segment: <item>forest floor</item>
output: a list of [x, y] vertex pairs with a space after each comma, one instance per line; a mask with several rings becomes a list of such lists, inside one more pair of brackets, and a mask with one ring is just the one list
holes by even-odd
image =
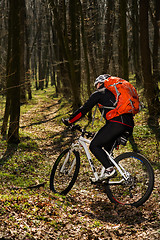
[[[146, 126], [144, 115], [137, 119], [137, 127], [135, 131], [135, 140], [139, 149], [152, 160], [155, 173], [155, 186], [152, 194], [147, 202], [142, 206], [138, 208], [112, 205], [106, 195], [93, 185], [91, 185], [89, 180], [88, 165], [83, 161], [78, 179], [72, 190], [64, 197], [52, 193], [49, 189], [49, 179], [52, 166], [57, 156], [69, 140], [66, 129], [61, 123], [60, 119], [69, 111], [65, 106], [62, 101], [54, 96], [53, 90], [49, 89], [42, 92], [39, 91], [34, 94], [34, 99], [26, 105], [22, 106], [20, 130], [21, 141], [18, 146], [11, 145], [7, 145], [6, 140], [0, 137], [0, 177], [1, 181], [0, 190], [0, 239], [6, 240], [9, 239], [42, 239], [64, 239], [79, 240], [84, 239], [93, 240], [142, 239], [160, 239], [160, 193], [159, 144], [153, 132]], [[132, 147], [128, 145], [129, 150]], [[34, 189], [33, 185], [37, 185]]]

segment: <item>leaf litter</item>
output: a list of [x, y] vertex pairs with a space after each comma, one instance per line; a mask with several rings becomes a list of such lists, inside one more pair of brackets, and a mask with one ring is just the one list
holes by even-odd
[[[44, 161], [42, 166], [46, 166], [39, 172], [39, 180], [35, 179], [38, 176], [33, 174], [33, 180], [40, 185], [38, 188], [20, 188], [22, 187], [13, 188], [14, 180], [1, 177], [2, 183], [0, 190], [0, 239], [54, 239], [100, 240], [103, 239], [109, 240], [126, 239], [160, 239], [160, 202], [159, 195], [160, 191], [159, 178], [159, 170], [155, 170], [156, 176], [156, 182], [154, 190], [148, 201], [142, 206], [138, 208], [122, 206], [116, 206], [110, 202], [105, 194], [97, 187], [89, 183], [89, 178], [87, 166], [83, 161], [84, 171], [81, 169], [78, 179], [73, 188], [67, 196], [63, 197], [52, 193], [49, 189], [49, 177], [51, 168], [65, 141], [61, 141], [61, 134], [66, 139], [64, 128], [56, 120], [59, 105], [57, 101], [54, 99], [49, 102], [43, 102], [39, 100], [37, 105], [28, 112], [22, 115], [21, 122], [23, 131], [36, 143], [35, 147], [37, 150], [26, 146], [28, 152], [36, 151], [43, 156], [40, 162]], [[10, 165], [4, 169], [1, 167], [1, 172], [10, 171]], [[27, 170], [24, 175], [27, 179]], [[38, 171], [40, 167], [36, 164]]]

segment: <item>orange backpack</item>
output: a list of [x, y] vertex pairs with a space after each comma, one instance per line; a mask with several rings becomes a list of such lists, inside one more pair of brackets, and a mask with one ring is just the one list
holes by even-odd
[[104, 81], [104, 86], [109, 90], [115, 95], [116, 100], [114, 104], [115, 108], [109, 111], [106, 115], [106, 119], [109, 120], [115, 117], [125, 113], [132, 113], [133, 115], [137, 114], [140, 110], [140, 103], [138, 95], [136, 90], [129, 82], [118, 77], [115, 77], [111, 76]]

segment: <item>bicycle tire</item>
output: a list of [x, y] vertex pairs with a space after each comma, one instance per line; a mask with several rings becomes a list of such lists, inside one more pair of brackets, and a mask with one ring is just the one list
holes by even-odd
[[[57, 193], [61, 195], [65, 195], [70, 191], [74, 184], [77, 178], [79, 172], [80, 164], [80, 159], [79, 152], [74, 150], [72, 152], [70, 148], [66, 149], [58, 156], [58, 157], [53, 166], [50, 177], [50, 190], [51, 190], [55, 193]], [[63, 167], [63, 172], [62, 169], [62, 165]], [[65, 163], [63, 162], [66, 161]], [[73, 163], [74, 160], [74, 165]], [[70, 170], [69, 168], [70, 166]]]
[[[141, 206], [141, 205], [147, 201], [151, 194], [154, 186], [154, 172], [152, 167], [148, 160], [145, 157], [138, 153], [132, 152], [128, 152], [122, 154], [115, 158], [116, 163], [119, 164], [125, 168], [131, 175], [130, 182], [128, 180], [128, 185], [125, 181], [121, 180], [124, 179], [118, 171], [116, 176], [108, 180], [107, 184], [106, 185], [106, 193], [111, 202], [116, 204], [129, 205], [137, 207]], [[124, 181], [120, 184], [115, 185], [117, 184], [114, 182], [119, 181]]]

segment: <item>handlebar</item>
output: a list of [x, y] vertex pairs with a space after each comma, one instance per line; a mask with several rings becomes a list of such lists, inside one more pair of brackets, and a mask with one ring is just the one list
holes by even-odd
[[94, 133], [87, 131], [79, 125], [71, 125], [70, 127], [71, 131], [76, 131], [77, 130], [82, 133], [83, 138], [85, 136], [88, 138], [93, 138], [95, 134], [96, 133]]
[[83, 138], [85, 136], [88, 138], [93, 138], [95, 134], [96, 133], [94, 133], [87, 131], [79, 125], [77, 124], [78, 125], [69, 124], [68, 119], [62, 119], [62, 122], [67, 126], [68, 126], [71, 131], [76, 131], [77, 130], [82, 133]]
[[82, 133], [82, 137], [86, 136], [88, 138], [93, 138], [95, 134], [96, 133], [89, 132], [87, 131], [79, 125], [78, 124], [76, 125], [71, 124], [67, 121], [69, 120], [67, 119], [62, 118], [62, 122], [67, 126], [68, 126], [71, 131], [76, 131], [77, 130]]

